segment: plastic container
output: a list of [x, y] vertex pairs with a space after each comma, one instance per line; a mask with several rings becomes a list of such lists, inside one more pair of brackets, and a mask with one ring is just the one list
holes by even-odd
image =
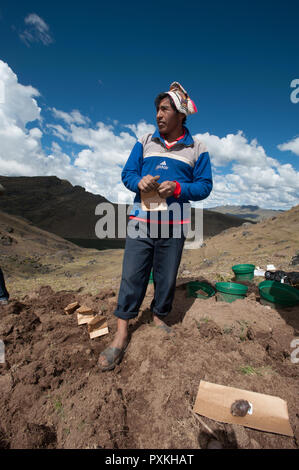
[[232, 269], [235, 275], [235, 279], [238, 281], [245, 280], [251, 280], [255, 277], [254, 276], [255, 265], [251, 264], [240, 264], [232, 266]]
[[269, 305], [273, 308], [277, 307], [292, 307], [299, 304], [299, 290], [293, 287], [286, 284], [275, 281], [267, 280], [259, 283], [259, 291], [261, 299], [261, 303], [265, 305]]
[[[204, 282], [192, 281], [187, 284], [187, 296], [190, 297], [205, 299], [212, 297], [216, 293], [214, 289], [208, 284]], [[206, 293], [206, 295], [202, 293], [198, 291], [202, 291]]]
[[234, 283], [230, 282], [219, 282], [214, 286], [216, 286], [217, 294], [217, 300], [219, 301], [223, 301], [231, 303], [232, 302], [238, 299], [242, 299], [246, 296], [248, 289], [248, 287], [241, 284]]

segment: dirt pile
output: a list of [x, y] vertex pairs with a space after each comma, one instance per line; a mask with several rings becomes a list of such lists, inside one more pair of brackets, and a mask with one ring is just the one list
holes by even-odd
[[[204, 419], [224, 448], [298, 448], [299, 431], [298, 414], [298, 365], [291, 362], [291, 342], [299, 332], [299, 307], [277, 312], [258, 303], [258, 291], [253, 287], [248, 298], [230, 304], [219, 302], [214, 298], [203, 300], [187, 297], [184, 281], [178, 283], [173, 311], [169, 314], [168, 323], [173, 326], [175, 336], [170, 336], [153, 326], [149, 309], [153, 291], [152, 284], [148, 289], [139, 317], [130, 324], [132, 338], [123, 361], [114, 371], [101, 373], [96, 365], [99, 353], [109, 344], [116, 330], [116, 319], [113, 314], [117, 298], [115, 289], [101, 290], [95, 295], [66, 291], [55, 292], [48, 286], [44, 286], [34, 293], [0, 308], [0, 335], [5, 345], [5, 364], [0, 364], [0, 448], [206, 448], [211, 438], [190, 410], [193, 406], [201, 378], [212, 382], [278, 396], [286, 400], [295, 439]], [[75, 301], [103, 312], [108, 318], [109, 334], [93, 340], [89, 338], [86, 325], [78, 326], [76, 315], [66, 315], [63, 310], [66, 305]]]

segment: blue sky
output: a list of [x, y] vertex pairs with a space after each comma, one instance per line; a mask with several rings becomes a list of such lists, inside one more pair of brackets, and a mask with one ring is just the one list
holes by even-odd
[[168, 90], [171, 81], [180, 81], [198, 107], [198, 113], [187, 120], [190, 131], [205, 141], [210, 153], [214, 176], [214, 189], [204, 206], [228, 204], [257, 204], [262, 207], [287, 209], [299, 203], [299, 104], [290, 100], [292, 80], [298, 79], [298, 95], [299, 99], [298, 1], [190, 2], [165, 1], [139, 2], [68, 2], [8, 1], [0, 6], [0, 82], [7, 91], [0, 118], [3, 145], [0, 149], [0, 174], [11, 175], [55, 174], [111, 200], [129, 201], [130, 195], [120, 182], [120, 172], [137, 137], [150, 130], [155, 123], [154, 97], [160, 92]]

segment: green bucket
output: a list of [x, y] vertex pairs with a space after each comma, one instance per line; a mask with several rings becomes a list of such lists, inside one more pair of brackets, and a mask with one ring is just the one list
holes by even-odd
[[241, 284], [234, 283], [230, 282], [219, 282], [214, 286], [216, 286], [217, 294], [217, 300], [219, 301], [223, 301], [231, 303], [232, 302], [238, 299], [242, 299], [246, 296], [248, 289], [248, 287]]
[[[189, 297], [193, 297], [202, 299], [206, 299], [215, 295], [215, 290], [208, 284], [204, 282], [192, 281], [187, 283], [187, 296]], [[197, 292], [200, 290], [204, 292], [204, 293]]]
[[251, 264], [240, 264], [232, 266], [232, 269], [235, 275], [235, 279], [238, 281], [247, 280], [252, 280], [254, 277], [254, 273], [255, 265]]
[[286, 284], [275, 281], [267, 280], [259, 283], [259, 291], [261, 299], [261, 303], [265, 305], [269, 305], [273, 308], [277, 306], [282, 307], [291, 307], [295, 306], [299, 304], [299, 293], [298, 289]]

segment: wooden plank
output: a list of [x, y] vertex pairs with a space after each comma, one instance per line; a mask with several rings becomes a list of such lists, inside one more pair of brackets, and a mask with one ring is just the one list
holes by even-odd
[[109, 330], [108, 332], [108, 327], [104, 327], [106, 328], [100, 328], [91, 332], [90, 334], [90, 338], [92, 339], [103, 335], [108, 334]]
[[90, 332], [100, 327], [105, 323], [106, 323], [106, 317], [102, 315], [98, 314], [95, 316], [94, 316], [93, 320], [89, 323], [88, 330]]
[[82, 315], [88, 315], [95, 314], [94, 310], [89, 307], [88, 307], [84, 305], [80, 307], [77, 311], [77, 313], [81, 314]]
[[93, 318], [91, 322], [88, 323], [88, 331], [90, 335], [90, 338], [94, 338], [108, 333], [108, 327], [106, 317], [102, 315], [98, 314]]
[[68, 304], [67, 307], [64, 308], [64, 312], [67, 314], [71, 314], [75, 312], [75, 310], [79, 308], [80, 306], [81, 305], [77, 302], [73, 302], [73, 303]]
[[85, 314], [83, 315], [79, 313], [77, 313], [77, 315], [78, 325], [87, 324], [94, 319], [94, 315], [87, 315]]

